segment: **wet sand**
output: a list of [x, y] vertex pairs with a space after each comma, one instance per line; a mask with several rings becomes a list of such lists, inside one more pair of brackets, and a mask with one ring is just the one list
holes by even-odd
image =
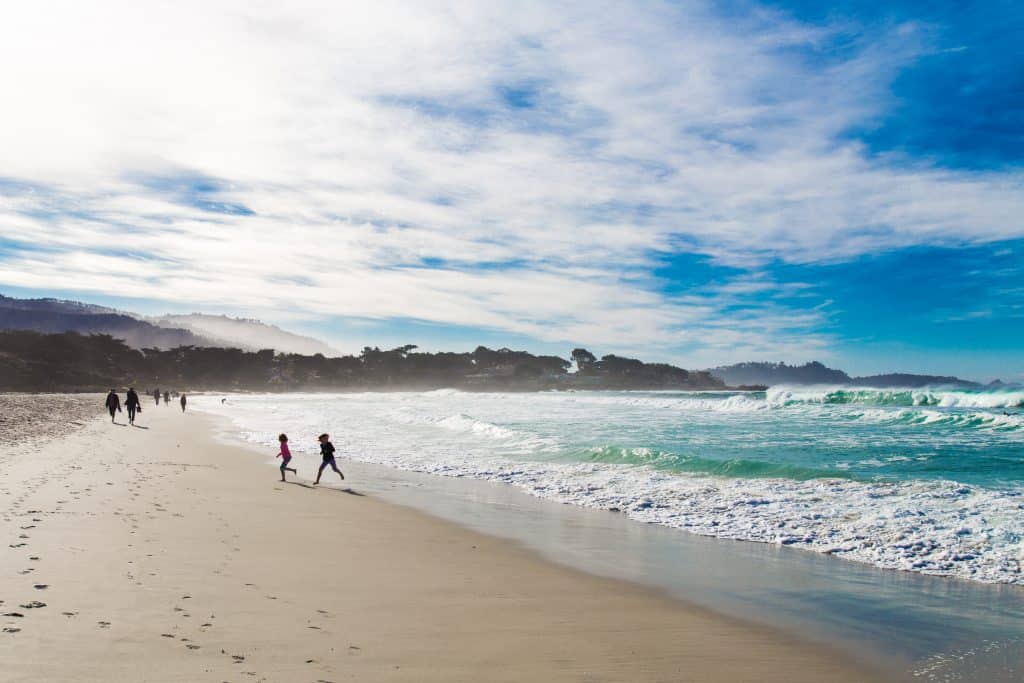
[[[591, 576], [550, 563], [511, 542], [486, 536], [365, 494], [358, 481], [341, 482], [330, 472], [319, 489], [302, 480], [281, 485], [275, 472], [247, 449], [216, 442], [208, 416], [148, 405], [137, 428], [108, 423], [97, 402], [96, 419], [56, 440], [27, 449], [22, 444], [0, 446], [0, 541], [4, 542], [0, 582], [0, 666], [4, 680], [180, 681], [880, 681], [880, 675], [842, 655], [773, 630], [735, 621], [625, 582]], [[315, 462], [299, 458], [300, 474], [312, 478]]]

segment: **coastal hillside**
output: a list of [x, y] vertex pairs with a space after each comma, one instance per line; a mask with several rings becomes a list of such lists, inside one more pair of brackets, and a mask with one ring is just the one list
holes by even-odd
[[228, 316], [193, 313], [185, 315], [167, 315], [151, 319], [152, 323], [161, 327], [185, 329], [212, 341], [211, 346], [234, 347], [254, 351], [266, 348], [272, 348], [282, 352], [309, 355], [322, 354], [326, 356], [336, 356], [339, 352], [327, 344], [315, 338], [292, 333], [275, 326], [253, 319], [234, 318]]
[[190, 330], [169, 326], [158, 326], [137, 318], [132, 315], [115, 309], [78, 302], [55, 299], [18, 299], [0, 295], [0, 330], [27, 330], [47, 334], [70, 332], [85, 334], [105, 334], [120, 339], [133, 348], [171, 348], [184, 345], [203, 346], [216, 345], [213, 341]]
[[0, 295], [0, 330], [30, 330], [47, 334], [69, 332], [84, 334], [106, 334], [125, 341], [128, 346], [138, 349], [148, 348], [169, 349], [180, 346], [231, 347], [251, 351], [269, 348], [288, 353], [338, 355], [337, 351], [325, 343], [312, 337], [295, 334], [258, 320], [201, 314], [171, 315], [148, 318], [134, 313], [77, 301], [54, 299], [21, 299]]
[[902, 373], [894, 373], [869, 376], [853, 377], [841, 370], [827, 367], [816, 360], [802, 365], [789, 365], [785, 363], [747, 362], [713, 368], [709, 372], [730, 385], [835, 385], [889, 388], [893, 387], [908, 388], [918, 388], [928, 386], [945, 386], [963, 388], [978, 388], [981, 384], [952, 376], [943, 376]]

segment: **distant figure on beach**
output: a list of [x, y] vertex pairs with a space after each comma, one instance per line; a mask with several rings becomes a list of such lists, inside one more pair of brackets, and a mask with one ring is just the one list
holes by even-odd
[[163, 398], [165, 405], [169, 405], [170, 401], [170, 392], [166, 390], [163, 394]]
[[322, 458], [322, 462], [319, 468], [315, 484], [319, 484], [321, 476], [325, 468], [329, 467], [339, 474], [340, 478], [344, 480], [344, 475], [338, 468], [334, 457], [335, 448], [329, 439], [329, 434], [325, 433], [319, 436], [320, 447]]
[[161, 393], [159, 388], [158, 388], [154, 390], [153, 395], [157, 406], [160, 402]]
[[115, 422], [115, 413], [121, 411], [121, 405], [120, 400], [114, 389], [111, 389], [106, 399], [105, 404], [111, 416], [112, 423]]
[[277, 457], [282, 457], [282, 462], [280, 466], [281, 476], [281, 481], [285, 483], [286, 479], [285, 472], [289, 471], [297, 475], [297, 470], [287, 466], [292, 458], [288, 444], [288, 438], [286, 434], [283, 433], [279, 435], [280, 451]]
[[180, 400], [180, 404], [182, 412], [185, 412], [186, 409], [187, 399], [185, 394], [181, 394]]
[[135, 416], [137, 412], [141, 412], [141, 402], [139, 397], [134, 388], [130, 388], [127, 393], [125, 403], [129, 420], [129, 424], [134, 425]]

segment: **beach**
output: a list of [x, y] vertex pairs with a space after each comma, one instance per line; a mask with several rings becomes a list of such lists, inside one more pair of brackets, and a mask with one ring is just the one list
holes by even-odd
[[311, 459], [299, 461], [301, 479], [284, 485], [253, 449], [217, 441], [213, 417], [148, 403], [136, 428], [111, 424], [98, 414], [76, 430], [44, 443], [8, 440], [0, 451], [0, 489], [5, 560], [0, 578], [1, 619], [0, 666], [6, 680], [185, 681], [340, 681], [344, 680], [473, 681], [881, 681], [882, 675], [838, 651], [776, 630], [726, 617], [632, 583], [594, 576], [552, 563], [516, 543], [482, 534], [378, 498], [352, 477], [343, 482], [329, 472], [322, 487], [311, 488]]

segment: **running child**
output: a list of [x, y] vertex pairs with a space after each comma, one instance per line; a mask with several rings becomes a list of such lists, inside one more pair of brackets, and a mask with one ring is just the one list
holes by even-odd
[[319, 468], [315, 484], [319, 484], [321, 476], [325, 468], [329, 467], [339, 474], [340, 478], [344, 480], [344, 475], [338, 468], [334, 457], [335, 448], [329, 439], [329, 434], [325, 433], [319, 436], [320, 447], [322, 458], [322, 462]]
[[277, 457], [281, 457], [282, 461], [280, 468], [282, 482], [286, 481], [285, 472], [289, 471], [297, 475], [297, 470], [287, 466], [292, 458], [288, 444], [288, 439], [287, 435], [283, 433], [279, 435], [280, 451]]

